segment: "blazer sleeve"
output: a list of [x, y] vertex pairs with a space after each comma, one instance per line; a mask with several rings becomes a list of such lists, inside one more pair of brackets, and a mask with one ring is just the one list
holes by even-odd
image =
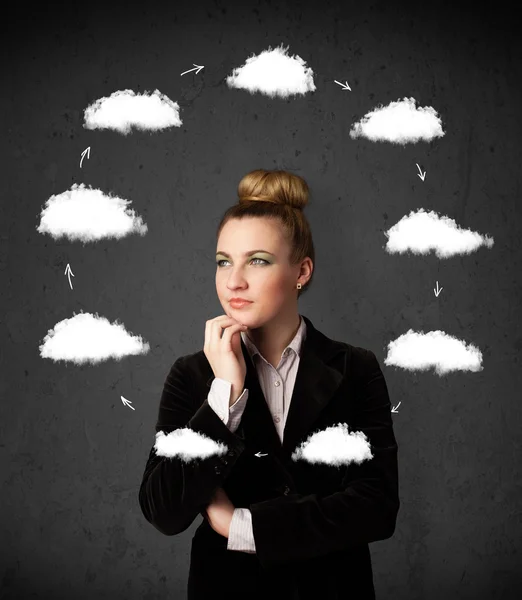
[[393, 430], [390, 399], [384, 377], [374, 353], [361, 348], [353, 357], [363, 356], [363, 360], [354, 360], [353, 368], [356, 376], [352, 430], [365, 432], [374, 457], [357, 465], [353, 463], [346, 468], [341, 490], [327, 496], [292, 494], [250, 505], [256, 552], [261, 565], [266, 568], [325, 555], [355, 546], [389, 538], [394, 532], [400, 503], [398, 493], [398, 448]]
[[162, 533], [169, 536], [178, 534], [186, 530], [194, 520], [212, 500], [215, 490], [223, 485], [238, 458], [245, 447], [244, 438], [229, 429], [208, 403], [208, 398], [203, 399], [196, 396], [191, 374], [186, 365], [187, 355], [177, 359], [166, 378], [161, 396], [155, 433], [162, 432], [166, 435], [179, 429], [188, 428], [213, 440], [224, 445], [227, 451], [223, 453], [215, 453], [205, 458], [183, 459], [179, 456], [163, 456], [157, 455], [154, 444], [150, 451], [143, 475], [139, 491], [139, 503], [146, 520]]

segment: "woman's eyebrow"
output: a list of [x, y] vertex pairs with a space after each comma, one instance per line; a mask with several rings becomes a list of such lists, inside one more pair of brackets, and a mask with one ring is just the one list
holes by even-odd
[[[254, 250], [248, 251], [243, 253], [243, 257], [257, 252], [263, 252], [275, 256], [274, 254], [265, 250], [261, 249], [256, 249], [258, 250]], [[216, 255], [220, 254], [230, 258], [230, 255], [227, 253], [222, 251], [218, 251], [217, 250]]]

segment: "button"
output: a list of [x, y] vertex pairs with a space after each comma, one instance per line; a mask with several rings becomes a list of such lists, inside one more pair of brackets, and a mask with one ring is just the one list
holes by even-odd
[[286, 484], [283, 491], [284, 496], [285, 495], [289, 495], [288, 494], [290, 490], [290, 489]]
[[280, 422], [280, 417], [275, 417], [274, 420], [277, 424], [278, 423]]
[[275, 384], [275, 386], [279, 386], [280, 385], [280, 381], [276, 381]]

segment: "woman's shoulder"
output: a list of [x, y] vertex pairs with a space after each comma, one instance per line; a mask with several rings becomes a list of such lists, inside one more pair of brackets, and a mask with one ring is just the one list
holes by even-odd
[[376, 366], [379, 362], [374, 352], [370, 349], [365, 347], [354, 345], [344, 341], [339, 341], [336, 343], [340, 344], [345, 352], [345, 362], [348, 372], [355, 373], [361, 374], [369, 370], [374, 370]]
[[195, 352], [181, 355], [176, 358], [170, 369], [171, 374], [174, 370], [178, 373], [190, 376], [197, 376], [198, 378], [207, 374], [213, 376], [212, 370], [203, 349]]
[[331, 338], [326, 336], [329, 342], [337, 346], [354, 360], [363, 361], [373, 360], [375, 356], [374, 352], [368, 348], [358, 346], [342, 340]]

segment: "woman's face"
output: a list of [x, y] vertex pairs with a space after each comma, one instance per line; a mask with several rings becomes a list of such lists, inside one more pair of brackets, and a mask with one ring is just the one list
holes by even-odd
[[[216, 254], [216, 289], [221, 304], [226, 314], [252, 328], [260, 326], [292, 306], [295, 311], [296, 299], [296, 283], [300, 273], [299, 265], [292, 266], [288, 263], [289, 249], [277, 222], [264, 218], [245, 218], [241, 220], [232, 219], [224, 226], [218, 240]], [[253, 302], [241, 308], [233, 308], [229, 300], [234, 297], [240, 297]], [[251, 254], [250, 250], [259, 250]]]

